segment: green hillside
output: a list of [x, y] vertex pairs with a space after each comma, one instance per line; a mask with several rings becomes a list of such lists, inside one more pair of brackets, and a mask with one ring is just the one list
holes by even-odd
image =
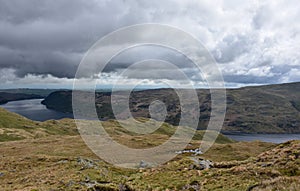
[[0, 107], [0, 141], [8, 141], [19, 140], [29, 138], [37, 138], [52, 135], [74, 135], [78, 133], [74, 125], [74, 122], [69, 119], [65, 119], [58, 121], [51, 120], [44, 122], [38, 122], [30, 120], [24, 117], [14, 113], [8, 111]]
[[[291, 83], [287, 84], [283, 84], [262, 86], [248, 87], [227, 90], [227, 108], [226, 115], [222, 131], [224, 132], [263, 133], [300, 133], [300, 83]], [[146, 118], [150, 117], [148, 109], [152, 101], [159, 100], [165, 103], [168, 113], [167, 112], [166, 122], [175, 126], [179, 124], [181, 112], [180, 109], [179, 99], [175, 91], [171, 89], [154, 89], [152, 90], [145, 90], [132, 92], [129, 105], [133, 116], [137, 118], [141, 117]], [[64, 112], [72, 112], [72, 91], [58, 91], [50, 94], [43, 102], [48, 108]], [[206, 129], [211, 113], [211, 103], [209, 91], [204, 89], [197, 90], [200, 106], [200, 115], [198, 129]], [[110, 101], [110, 93], [97, 92], [95, 104], [99, 119], [103, 120], [114, 119]], [[82, 103], [85, 103], [84, 93], [82, 93]]]
[[[28, 138], [37, 138], [52, 135], [78, 135], [77, 129], [73, 119], [52, 120], [41, 122], [33, 121], [14, 113], [8, 111], [0, 107], [0, 141], [5, 141], [18, 140]], [[153, 146], [158, 145], [162, 143], [175, 133], [176, 127], [165, 123], [158, 129], [154, 132], [150, 134], [144, 135], [140, 135], [129, 131], [121, 127], [119, 123], [113, 120], [102, 122], [102, 124], [108, 133], [117, 140], [118, 140], [122, 143], [130, 145], [134, 147], [140, 147]], [[229, 143], [233, 141], [221, 134], [217, 138], [217, 143]], [[201, 140], [204, 134], [204, 131], [196, 131], [194, 138], [194, 140]], [[144, 119], [140, 118], [139, 121], [146, 121], [149, 119]], [[123, 122], [130, 125], [130, 121], [125, 121]], [[216, 132], [210, 132], [211, 135], [216, 134]], [[147, 126], [142, 127], [147, 129]]]
[[[77, 132], [74, 120], [69, 119], [57, 120], [51, 120], [44, 122], [37, 122], [29, 120], [19, 115], [0, 109], [0, 180], [1, 190], [93, 190], [106, 190], [110, 191], [129, 190], [141, 191], [148, 190], [156, 190], [160, 191], [171, 190], [266, 190], [300, 190], [299, 176], [300, 172], [299, 152], [300, 148], [300, 141], [291, 141], [283, 144], [275, 145], [271, 143], [255, 142], [234, 142], [222, 135], [219, 136], [216, 142], [206, 153], [197, 156], [192, 153], [182, 153], [167, 163], [154, 167], [142, 167], [135, 169], [118, 168], [107, 163], [96, 156], [85, 144]], [[158, 129], [151, 134], [141, 135], [130, 132], [123, 128], [115, 120], [103, 121], [104, 128], [114, 139], [124, 145], [138, 149], [156, 146], [167, 140], [174, 132], [176, 127], [165, 123]], [[187, 150], [199, 148], [204, 131], [197, 131], [194, 138], [188, 146]], [[138, 118], [141, 122], [149, 120], [144, 118]], [[205, 169], [202, 163], [210, 165]], [[119, 123], [130, 123], [130, 121], [123, 121]]]

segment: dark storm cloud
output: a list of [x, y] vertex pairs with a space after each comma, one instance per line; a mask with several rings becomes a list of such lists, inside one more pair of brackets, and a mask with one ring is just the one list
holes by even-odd
[[[0, 0], [0, 71], [1, 75], [0, 80], [6, 81], [13, 80], [12, 75], [22, 79], [29, 75], [40, 75], [45, 78], [49, 73], [52, 77], [61, 79], [74, 77], [77, 67], [86, 51], [100, 38], [116, 29], [133, 24], [148, 22], [154, 22], [167, 24], [179, 27], [200, 39], [219, 63], [226, 82], [241, 83], [272, 83], [296, 81], [300, 73], [299, 67], [300, 63], [299, 53], [300, 49], [300, 25], [298, 21], [300, 5], [299, 1], [293, 0], [288, 2], [281, 0], [275, 2], [270, 0], [255, 3], [251, 1], [245, 2], [234, 0], [225, 1], [221, 0], [214, 1], [190, 0], [184, 1], [180, 0], [150, 1], [143, 0], [139, 1], [127, 0], [120, 1], [108, 0], [61, 0], [57, 1], [49, 0]], [[176, 54], [162, 51], [158, 55], [155, 51], [133, 52], [115, 59], [113, 64], [106, 67], [106, 72], [117, 72], [128, 67], [131, 63], [139, 59], [160, 58], [172, 62], [189, 72], [193, 76], [190, 65], [181, 65], [188, 63]]]
[[54, 76], [61, 77], [66, 77], [70, 78], [74, 76], [77, 68], [74, 63], [80, 60], [80, 56], [72, 53], [53, 52], [43, 51], [37, 51], [39, 50], [34, 51], [9, 49], [0, 47], [0, 59], [1, 57], [0, 66], [3, 68], [7, 68], [16, 69], [15, 74], [19, 77], [23, 77], [30, 73], [39, 74], [43, 75], [44, 74], [50, 74]]
[[[161, 60], [172, 63], [175, 66], [182, 69], [185, 68], [192, 68], [194, 65], [186, 56], [179, 52], [175, 50], [166, 47], [160, 46], [151, 45], [147, 45], [145, 46], [140, 46], [134, 47], [127, 49], [114, 57], [104, 70], [106, 72], [111, 72], [122, 69], [125, 69], [131, 65], [140, 62], [140, 61], [152, 59]], [[158, 66], [151, 65], [150, 62], [146, 69], [145, 70], [149, 69], [153, 70]]]
[[42, 1], [38, 0], [28, 0], [24, 1], [14, 0], [1, 0], [0, 15], [1, 20], [2, 20], [15, 24], [27, 23], [34, 22], [38, 20], [58, 21], [63, 22], [67, 21], [72, 20], [79, 15], [86, 13], [89, 9], [93, 9], [93, 1], [76, 0], [72, 1], [66, 0], [53, 1], [47, 0]]
[[[22, 77], [29, 73], [34, 74], [50, 74], [57, 77], [65, 77], [72, 78], [83, 55], [96, 39], [116, 28], [113, 23], [118, 23], [118, 18], [122, 12], [121, 4], [117, 4], [113, 2], [97, 1], [71, 0], [53, 1], [47, 0], [43, 1], [37, 0], [30, 0], [22, 1], [14, 0], [10, 1], [4, 0], [0, 0], [0, 68], [10, 68], [15, 69], [17, 76]], [[110, 11], [109, 7], [113, 8]]]

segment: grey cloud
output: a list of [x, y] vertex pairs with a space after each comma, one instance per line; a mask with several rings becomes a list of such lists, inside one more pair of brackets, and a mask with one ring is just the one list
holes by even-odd
[[[295, 81], [299, 72], [300, 59], [298, 53], [300, 49], [298, 45], [300, 41], [300, 25], [298, 21], [300, 4], [297, 0], [275, 2], [270, 0], [265, 2], [242, 2], [235, 0], [225, 1], [219, 4], [215, 2], [190, 0], [186, 1], [177, 0], [153, 1], [143, 0], [139, 1], [129, 0], [118, 1], [110, 0], [62, 0], [58, 1], [46, 0], [0, 0], [0, 69], [10, 69], [14, 71], [16, 76], [21, 78], [29, 74], [44, 76], [50, 74], [54, 77], [63, 78], [72, 78], [83, 55], [96, 40], [120, 27], [146, 22], [157, 22], [176, 26], [189, 32], [203, 42], [221, 66], [226, 81], [237, 83], [272, 83], [282, 81]], [[159, 49], [152, 50], [146, 49], [128, 51], [114, 59], [111, 64], [106, 67], [105, 72], [119, 72], [140, 59], [162, 59], [173, 63], [189, 74], [193, 80], [197, 80], [197, 71], [192, 71], [193, 66], [184, 58], [173, 53]], [[254, 69], [262, 69], [266, 66], [270, 66], [271, 76], [266, 73], [256, 73]]]
[[269, 76], [258, 77], [254, 75], [225, 75], [223, 76], [225, 81], [231, 83], [251, 84], [261, 84], [276, 83], [278, 79], [278, 76], [267, 77]]
[[253, 18], [253, 25], [256, 29], [260, 29], [265, 25], [272, 20], [272, 15], [271, 15], [272, 13], [269, 8], [268, 6], [264, 6], [260, 8], [259, 8], [255, 14], [255, 16]]
[[[166, 47], [151, 45], [144, 45], [146, 46], [141, 46], [133, 47], [124, 51], [117, 55], [112, 59], [110, 64], [106, 67], [104, 71], [107, 72], [114, 71], [120, 69], [125, 69], [131, 65], [137, 62], [145, 60], [153, 59], [166, 61], [171, 63], [175, 66], [182, 69], [183, 68], [189, 68], [193, 67], [193, 63], [184, 55], [183, 55], [175, 50]], [[149, 66], [149, 68], [151, 67], [153, 66]]]
[[64, 22], [72, 20], [76, 17], [80, 16], [82, 14], [87, 13], [89, 9], [93, 9], [95, 1], [91, 0], [92, 1], [76, 0], [72, 1], [72, 3], [68, 0], [53, 1], [49, 0], [39, 1], [41, 0], [28, 0], [24, 1], [14, 0], [1, 0], [0, 3], [1, 4], [0, 11], [0, 18], [2, 21], [6, 21], [10, 23], [17, 24], [27, 23], [34, 22], [41, 20], [53, 22], [53, 21], [60, 22]]
[[15, 69], [15, 74], [19, 77], [23, 77], [30, 73], [43, 75], [50, 74], [54, 76], [61, 77], [65, 77], [72, 78], [76, 72], [77, 66], [73, 63], [79, 62], [81, 55], [74, 54], [70, 53], [68, 54], [59, 52], [37, 51], [32, 52], [28, 51], [20, 51], [8, 49], [4, 49], [0, 47], [0, 58], [1, 56], [0, 65], [1, 68], [8, 68]]
[[[78, 0], [70, 1], [66, 0], [60, 1], [49, 1], [51, 0], [41, 1], [36, 0], [20, 1], [16, 0], [8, 1], [0, 1], [0, 52], [1, 58], [0, 63], [0, 67], [5, 68], [15, 68], [17, 76], [24, 76], [29, 73], [36, 74], [50, 74], [57, 77], [65, 77], [72, 78], [80, 61], [82, 56], [88, 49], [96, 39], [117, 27], [112, 23], [117, 23], [119, 15], [118, 12], [122, 9], [121, 5], [116, 6], [117, 4], [112, 2], [98, 1], [88, 1]], [[110, 10], [107, 6], [115, 6]]]
[[230, 34], [230, 35], [224, 37], [221, 42], [217, 45], [217, 47], [213, 52], [217, 62], [222, 63], [232, 62], [233, 61], [238, 57], [243, 54], [247, 53], [251, 47], [254, 43], [250, 36], [242, 35], [239, 34], [235, 35]]

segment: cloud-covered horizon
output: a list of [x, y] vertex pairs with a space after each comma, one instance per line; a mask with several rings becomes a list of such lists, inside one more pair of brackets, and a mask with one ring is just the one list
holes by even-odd
[[[14, 0], [0, 0], [0, 88], [15, 87], [63, 87], [70, 86], [79, 64], [84, 55], [93, 44], [102, 37], [118, 28], [141, 23], [159, 23], [174, 26], [190, 33], [202, 42], [218, 63], [227, 86], [242, 86], [246, 85], [294, 82], [300, 81], [300, 21], [300, 2], [295, 0], [287, 1], [281, 0], [251, 1], [243, 2], [236, 0], [219, 0], [215, 1], [191, 0], [140, 1], [126, 0], [121, 1], [107, 0], [62, 0], [58, 1], [44, 0], [28, 0], [24, 1]], [[126, 56], [121, 56], [115, 60], [115, 64], [107, 68], [107, 78], [105, 83], [110, 83], [130, 63], [138, 58], [166, 58], [171, 62], [184, 62], [184, 58], [166, 51], [153, 51], [141, 53], [133, 51]], [[148, 80], [149, 84], [155, 86], [155, 81]], [[142, 73], [136, 76], [148, 76]], [[194, 72], [187, 69], [190, 74]]]

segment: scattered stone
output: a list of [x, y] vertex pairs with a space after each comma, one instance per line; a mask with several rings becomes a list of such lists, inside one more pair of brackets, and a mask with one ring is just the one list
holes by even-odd
[[201, 170], [208, 169], [212, 168], [214, 164], [213, 163], [212, 161], [208, 160], [201, 159], [195, 158], [191, 158], [192, 161], [194, 161], [194, 164], [191, 165], [190, 168], [191, 169]]
[[140, 160], [139, 168], [146, 168], [147, 167], [147, 163], [146, 162], [142, 160], [141, 162]]
[[108, 185], [98, 184], [96, 184], [98, 185], [94, 185], [94, 186], [87, 189], [89, 191], [118, 191], [118, 190], [115, 186], [115, 185], [106, 184]]
[[4, 176], [5, 174], [2, 172], [0, 172], [0, 177]]
[[200, 161], [199, 165], [203, 167], [204, 169], [208, 169], [213, 167], [213, 163], [209, 160], [203, 160], [201, 161]]
[[150, 168], [156, 166], [154, 164], [147, 162], [143, 160], [141, 160], [138, 166], [138, 168]]
[[99, 184], [95, 181], [93, 182], [87, 182], [83, 183], [86, 187], [91, 188], [92, 188], [96, 185], [97, 185]]
[[58, 164], [63, 164], [68, 163], [68, 160], [61, 160], [56, 163]]
[[198, 181], [194, 181], [189, 184], [186, 185], [181, 189], [184, 190], [199, 191], [200, 191], [200, 189], [201, 187], [199, 182]]
[[192, 153], [195, 155], [199, 155], [204, 153], [198, 148], [196, 149], [192, 150], [194, 149], [186, 150], [178, 151], [174, 152], [177, 154]]
[[87, 183], [91, 181], [89, 176], [86, 176], [85, 178], [85, 182], [87, 182]]
[[132, 190], [128, 185], [124, 184], [120, 184], [119, 187], [119, 191], [132, 191]]
[[271, 163], [263, 163], [262, 162], [261, 167], [268, 167], [272, 165]]
[[79, 157], [77, 160], [78, 164], [82, 165], [82, 170], [84, 169], [97, 168], [98, 166], [94, 161], [90, 159], [86, 159]]
[[72, 180], [71, 180], [65, 185], [68, 187], [70, 187], [74, 185], [76, 183]]

